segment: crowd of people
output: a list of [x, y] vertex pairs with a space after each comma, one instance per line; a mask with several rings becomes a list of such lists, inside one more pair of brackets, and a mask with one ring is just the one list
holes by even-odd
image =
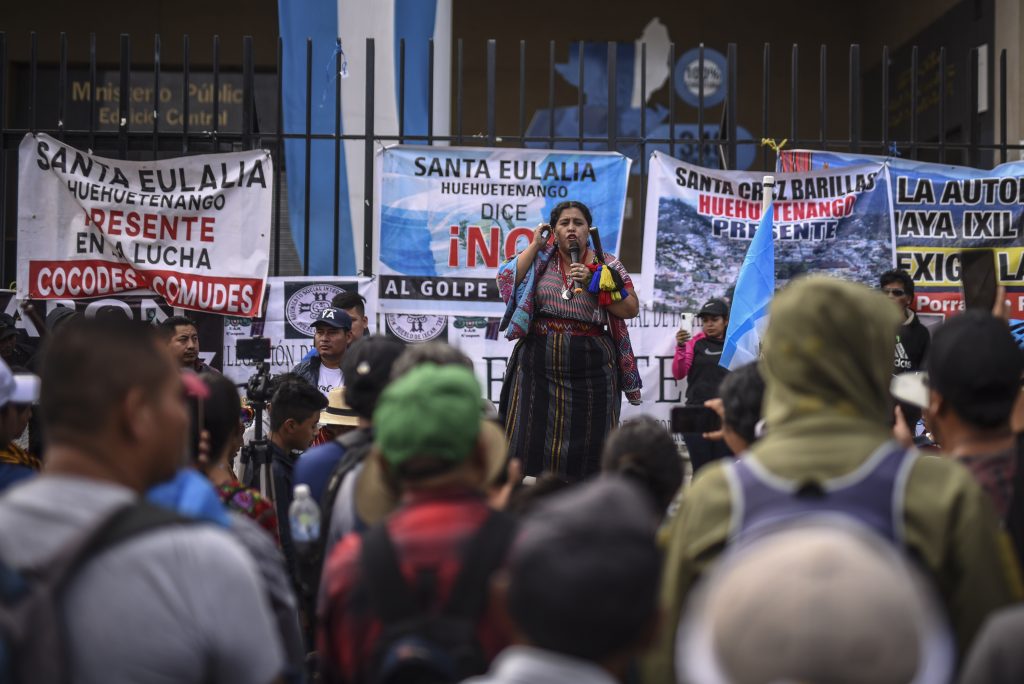
[[[968, 310], [929, 333], [912, 310], [913, 282], [898, 270], [881, 275], [878, 289], [822, 277], [799, 278], [775, 296], [760, 361], [728, 373], [717, 364], [729, 319], [728, 299], [711, 299], [698, 311], [701, 331], [679, 330], [673, 374], [687, 380], [686, 405], [707, 407], [722, 417], [719, 431], [684, 434], [691, 474], [672, 434], [650, 416], [619, 424], [619, 406], [640, 388], [624, 322], [639, 311], [629, 274], [593, 239], [587, 207], [561, 203], [526, 250], [500, 269], [509, 338], [517, 340], [497, 408], [483, 397], [469, 357], [443, 342], [409, 346], [371, 331], [359, 296], [346, 292], [314, 316], [314, 350], [298, 366], [270, 380], [264, 440], [246, 439], [247, 410], [235, 385], [199, 360], [197, 326], [183, 316], [152, 325], [65, 312], [48, 318], [44, 350], [21, 364], [0, 365], [0, 682], [150, 682], [525, 683], [992, 682], [1024, 682], [1024, 652], [1014, 646], [1024, 618], [1024, 467], [1024, 356], [1000, 311]], [[40, 451], [18, 442], [32, 418]]]

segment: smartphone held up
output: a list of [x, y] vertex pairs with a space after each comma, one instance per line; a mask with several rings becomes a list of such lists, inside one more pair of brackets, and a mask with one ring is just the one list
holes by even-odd
[[672, 432], [677, 434], [688, 433], [706, 433], [720, 430], [722, 426], [720, 416], [713, 410], [703, 406], [684, 406], [673, 408], [671, 412], [671, 424]]

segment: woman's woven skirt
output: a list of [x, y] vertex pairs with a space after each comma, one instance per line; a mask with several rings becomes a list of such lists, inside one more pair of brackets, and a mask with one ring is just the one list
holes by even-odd
[[567, 481], [576, 481], [599, 472], [602, 445], [610, 430], [617, 425], [621, 404], [618, 370], [613, 340], [606, 334], [586, 335], [552, 332], [537, 334], [536, 329], [517, 343], [509, 360], [500, 398], [500, 411], [510, 445], [508, 456], [522, 460], [526, 476], [550, 472]]

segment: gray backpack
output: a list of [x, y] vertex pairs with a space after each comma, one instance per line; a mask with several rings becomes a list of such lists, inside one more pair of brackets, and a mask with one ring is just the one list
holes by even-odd
[[103, 551], [137, 535], [162, 527], [192, 522], [172, 511], [144, 502], [138, 502], [119, 508], [92, 528], [76, 538], [42, 567], [34, 568], [15, 567], [0, 558], [0, 684], [64, 684], [70, 681], [70, 664], [66, 643], [69, 637], [61, 608], [62, 595], [70, 580], [88, 561]]

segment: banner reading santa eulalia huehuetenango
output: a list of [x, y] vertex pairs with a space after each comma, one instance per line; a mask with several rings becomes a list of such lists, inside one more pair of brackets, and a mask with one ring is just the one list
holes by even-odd
[[[724, 296], [733, 285], [761, 217], [762, 173], [719, 171], [693, 166], [656, 152], [651, 156], [644, 243], [644, 273], [641, 282], [642, 300], [653, 302], [655, 309], [673, 312], [696, 312], [708, 298]], [[803, 173], [777, 174], [773, 207], [776, 279], [778, 288], [797, 275], [817, 273], [874, 285], [879, 275], [893, 266], [893, 235], [887, 167], [877, 163]]]
[[500, 316], [504, 309], [494, 280], [499, 263], [529, 245], [536, 225], [548, 222], [550, 212], [560, 201], [579, 200], [590, 208], [605, 249], [617, 255], [631, 160], [617, 153], [560, 152], [513, 149], [394, 146], [378, 152], [377, 169], [379, 208], [375, 223], [375, 249], [379, 272], [380, 307], [384, 313], [411, 313]]
[[259, 315], [268, 265], [272, 198], [270, 153], [262, 150], [144, 162], [114, 160], [87, 154], [43, 134], [28, 134], [19, 148], [18, 298], [46, 299], [92, 298], [129, 292], [155, 292], [174, 307], [244, 317]]

